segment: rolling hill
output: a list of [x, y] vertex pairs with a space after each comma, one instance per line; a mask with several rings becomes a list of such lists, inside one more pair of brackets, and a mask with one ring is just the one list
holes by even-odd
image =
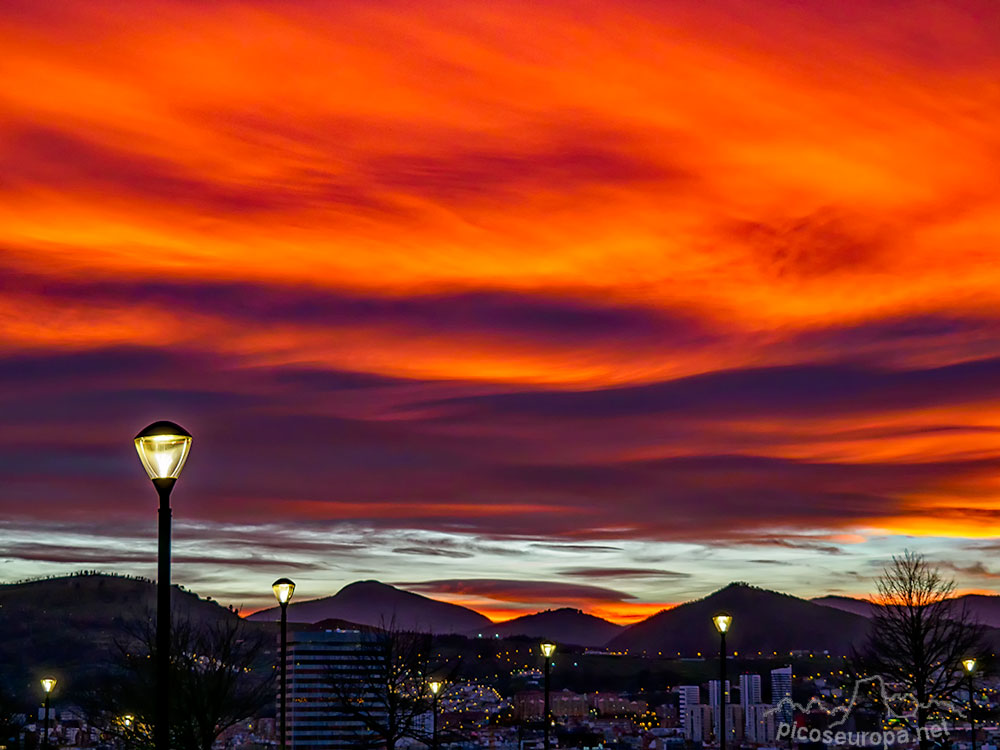
[[[52, 672], [61, 682], [63, 694], [71, 693], [75, 685], [85, 684], [90, 676], [106, 667], [115, 640], [122, 637], [130, 624], [147, 620], [156, 607], [156, 584], [150, 580], [92, 573], [0, 585], [0, 683], [16, 694], [35, 695], [40, 672]], [[176, 617], [202, 623], [240, 620], [234, 611], [175, 586], [172, 592], [172, 605]]]
[[698, 653], [713, 654], [719, 649], [719, 637], [710, 618], [719, 611], [726, 611], [734, 617], [731, 631], [727, 637], [727, 646], [734, 651], [747, 650], [784, 653], [794, 650], [828, 651], [837, 655], [849, 653], [852, 644], [861, 642], [867, 634], [869, 623], [864, 617], [784, 594], [734, 583], [704, 598], [663, 611], [627, 629], [608, 643], [609, 648], [638, 653], [693, 656]]
[[[396, 628], [441, 634], [466, 633], [491, 626], [489, 619], [473, 610], [453, 604], [439, 601], [374, 581], [359, 581], [345, 586], [336, 595], [288, 604], [288, 622], [313, 624], [324, 620], [335, 619], [371, 626], [393, 623]], [[247, 619], [253, 621], [276, 621], [280, 616], [280, 608], [274, 607], [250, 615]]]
[[625, 629], [624, 627], [595, 616], [587, 614], [578, 609], [562, 608], [523, 616], [504, 622], [492, 624], [487, 627], [468, 634], [474, 636], [481, 633], [483, 637], [493, 637], [526, 636], [534, 638], [546, 638], [561, 643], [585, 646], [602, 646]]
[[[990, 628], [1000, 628], [1000, 596], [994, 595], [968, 594], [953, 598], [956, 604], [960, 608], [964, 606], [973, 618]], [[810, 600], [814, 603], [867, 617], [871, 617], [872, 603], [866, 600], [840, 596], [825, 596]]]

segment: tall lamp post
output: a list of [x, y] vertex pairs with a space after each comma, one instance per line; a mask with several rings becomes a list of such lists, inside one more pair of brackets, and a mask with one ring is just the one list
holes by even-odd
[[282, 750], [286, 747], [287, 727], [287, 607], [292, 597], [295, 587], [294, 582], [287, 578], [281, 578], [272, 583], [272, 589], [276, 598], [279, 603], [281, 612], [280, 622], [280, 746]]
[[49, 677], [40, 680], [44, 693], [44, 733], [42, 746], [43, 750], [47, 750], [49, 746], [49, 716], [50, 694], [57, 683], [57, 679]]
[[156, 750], [169, 750], [170, 741], [169, 682], [170, 660], [170, 583], [171, 511], [169, 503], [170, 493], [186, 461], [193, 437], [177, 424], [167, 421], [158, 421], [148, 426], [136, 435], [134, 443], [142, 464], [159, 495], [156, 655], [155, 718], [154, 742]]
[[551, 658], [555, 652], [556, 648], [556, 644], [549, 642], [544, 642], [539, 645], [544, 658], [544, 707], [543, 711], [544, 731], [544, 746], [545, 750], [550, 750], [550, 732], [552, 720], [550, 708], [550, 682]]
[[719, 750], [725, 750], [726, 744], [726, 645], [725, 639], [733, 618], [727, 613], [719, 613], [712, 618], [715, 626], [720, 635], [720, 667], [719, 690]]
[[962, 661], [962, 663], [967, 675], [969, 698], [969, 713], [971, 729], [971, 750], [976, 750], [976, 728], [974, 712], [975, 707], [974, 696], [973, 674], [976, 668], [977, 660], [973, 658], [967, 658]]
[[437, 750], [438, 746], [438, 696], [443, 683], [436, 680], [428, 681], [428, 687], [432, 695], [432, 750]]

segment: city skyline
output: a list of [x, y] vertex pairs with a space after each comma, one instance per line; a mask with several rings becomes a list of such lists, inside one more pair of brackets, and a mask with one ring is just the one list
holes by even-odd
[[175, 420], [195, 436], [189, 461], [173, 495], [173, 582], [251, 610], [268, 606], [275, 577], [294, 578], [297, 598], [327, 597], [354, 580], [374, 579], [476, 609], [494, 619], [568, 605], [626, 624], [739, 581], [800, 596], [868, 594], [882, 565], [905, 548], [927, 555], [966, 592], [996, 593], [1000, 427], [1000, 286], [998, 39], [1000, 11], [992, 2], [888, 8], [882, 3], [609, 3], [269, 3], [13, 1], [1, 6], [0, 177], [0, 562], [3, 582], [88, 568], [155, 577], [156, 504], [131, 440], [150, 421]]

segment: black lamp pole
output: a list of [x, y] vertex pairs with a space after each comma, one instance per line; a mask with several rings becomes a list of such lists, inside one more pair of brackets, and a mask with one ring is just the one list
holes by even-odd
[[545, 655], [544, 674], [544, 746], [545, 750], [550, 750], [551, 746], [550, 741], [551, 716], [550, 707], [550, 678], [551, 656]]
[[149, 425], [135, 437], [134, 442], [141, 461], [159, 496], [156, 639], [156, 667], [154, 750], [170, 750], [170, 703], [171, 599], [171, 518], [170, 495], [187, 457], [193, 437], [186, 430], [173, 422], [159, 421]]
[[171, 519], [172, 513], [169, 503], [170, 493], [177, 480], [169, 477], [151, 479], [159, 495], [158, 528], [158, 570], [157, 593], [156, 660], [156, 683], [155, 744], [156, 750], [169, 750], [170, 742], [170, 683], [171, 575]]
[[967, 673], [968, 680], [969, 702], [969, 712], [971, 728], [971, 750], [976, 750], [976, 727], [974, 711], [975, 709], [975, 705], [973, 689], [973, 679], [972, 672], [970, 669]]
[[431, 734], [433, 750], [437, 750], [437, 693], [435, 690], [432, 712]]
[[44, 733], [42, 746], [44, 750], [48, 750], [49, 744], [49, 692], [46, 690], [44, 701]]
[[281, 750], [285, 750], [287, 738], [287, 609], [288, 601], [280, 603], [281, 611], [280, 637], [281, 645], [280, 687], [281, 693], [280, 716]]
[[720, 672], [719, 695], [719, 744], [720, 750], [725, 750], [726, 746], [726, 667], [726, 634], [725, 630], [720, 630]]

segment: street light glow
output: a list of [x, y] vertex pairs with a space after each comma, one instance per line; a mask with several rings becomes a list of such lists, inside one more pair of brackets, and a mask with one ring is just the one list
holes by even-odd
[[46, 694], [51, 693], [57, 683], [57, 679], [49, 677], [41, 679], [41, 685], [43, 689]]
[[442, 687], [442, 682], [435, 680], [428, 682], [428, 687], [433, 695], [437, 695]]
[[977, 661], [975, 658], [967, 658], [962, 661], [963, 667], [965, 668], [966, 672], [971, 674], [975, 669]]
[[540, 644], [540, 648], [543, 654], [546, 658], [550, 658], [554, 653], [556, 649], [556, 644], [549, 642], [544, 642]]
[[294, 582], [287, 578], [282, 578], [275, 581], [272, 585], [273, 592], [278, 602], [283, 605], [288, 603], [291, 599], [295, 588]]
[[723, 634], [728, 632], [732, 621], [732, 616], [726, 613], [719, 613], [712, 618], [714, 624], [718, 632]]
[[174, 423], [167, 421], [159, 421], [148, 426], [136, 436], [134, 442], [141, 461], [150, 479], [177, 479], [187, 458], [192, 440], [192, 436], [185, 429]]

